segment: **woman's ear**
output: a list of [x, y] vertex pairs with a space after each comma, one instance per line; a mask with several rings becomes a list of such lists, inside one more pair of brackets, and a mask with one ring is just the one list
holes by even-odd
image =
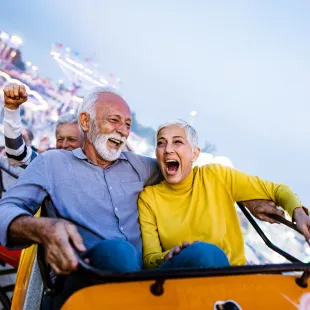
[[194, 148], [192, 158], [192, 162], [194, 163], [198, 158], [200, 154], [200, 148]]
[[90, 124], [90, 115], [88, 113], [84, 112], [82, 112], [81, 114], [80, 112], [79, 118], [79, 122], [81, 127], [84, 132], [87, 132], [89, 130]]

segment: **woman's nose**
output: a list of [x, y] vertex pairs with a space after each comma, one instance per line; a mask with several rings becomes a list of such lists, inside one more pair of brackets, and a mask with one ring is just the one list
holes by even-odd
[[170, 153], [174, 152], [174, 148], [172, 144], [167, 144], [165, 150], [166, 153]]

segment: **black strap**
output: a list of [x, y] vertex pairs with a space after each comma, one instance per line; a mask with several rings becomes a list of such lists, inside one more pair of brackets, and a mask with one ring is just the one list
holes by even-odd
[[7, 168], [0, 166], [0, 170], [3, 170], [4, 171], [12, 177], [16, 179], [17, 179], [20, 177], [16, 175], [7, 169]]

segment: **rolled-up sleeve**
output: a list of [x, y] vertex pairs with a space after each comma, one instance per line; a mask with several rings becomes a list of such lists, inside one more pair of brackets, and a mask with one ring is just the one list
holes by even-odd
[[13, 187], [8, 190], [0, 201], [0, 243], [4, 246], [9, 247], [8, 240], [8, 233], [9, 227], [13, 220], [18, 217], [24, 215], [33, 216], [39, 209], [42, 202], [47, 195], [49, 188], [49, 182], [46, 171], [44, 159], [44, 156], [38, 156], [28, 167], [23, 174], [17, 181]]

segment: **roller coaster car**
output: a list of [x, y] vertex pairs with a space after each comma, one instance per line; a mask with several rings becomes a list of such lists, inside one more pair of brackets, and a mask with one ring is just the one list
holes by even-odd
[[[100, 284], [87, 287], [77, 291], [62, 306], [61, 310], [82, 309], [188, 309], [217, 309], [221, 310], [256, 309], [310, 309], [310, 290], [307, 285], [310, 269], [310, 264], [302, 262], [272, 244], [243, 205], [238, 205], [267, 246], [287, 259], [292, 263], [282, 264], [245, 266], [236, 266], [212, 269], [191, 269], [156, 271], [145, 271], [124, 274], [103, 272], [86, 264], [83, 260], [79, 259], [79, 268], [92, 277], [100, 280]], [[41, 251], [37, 246], [32, 246], [24, 251], [20, 264], [11, 309], [15, 310], [20, 309], [32, 310], [41, 309], [42, 299], [43, 294], [53, 296], [59, 289], [59, 282], [53, 282]], [[280, 217], [274, 216], [276, 220], [297, 231], [296, 225]]]

